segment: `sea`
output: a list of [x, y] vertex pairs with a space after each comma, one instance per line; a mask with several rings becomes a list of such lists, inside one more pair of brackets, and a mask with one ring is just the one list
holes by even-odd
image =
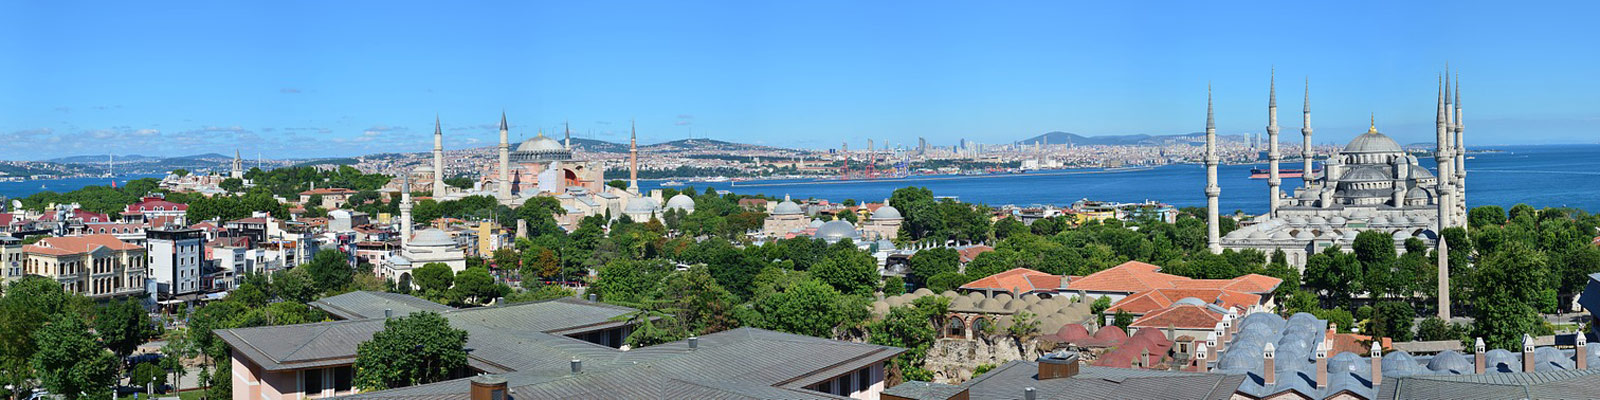
[[[936, 196], [950, 196], [963, 201], [992, 205], [1067, 205], [1081, 199], [1122, 202], [1157, 201], [1181, 207], [1204, 207], [1205, 168], [1197, 163], [1116, 170], [1059, 170], [1000, 175], [968, 176], [922, 176], [898, 179], [844, 181], [815, 179], [738, 182], [684, 182], [686, 186], [703, 190], [707, 186], [736, 193], [835, 200], [882, 201], [898, 188], [910, 186], [928, 187]], [[1467, 199], [1469, 206], [1494, 205], [1505, 207], [1523, 203], [1538, 207], [1572, 207], [1600, 213], [1600, 144], [1574, 145], [1533, 145], [1478, 148], [1492, 152], [1473, 153], [1467, 162]], [[1237, 210], [1249, 213], [1265, 213], [1269, 196], [1266, 179], [1249, 179], [1251, 168], [1266, 168], [1265, 162], [1258, 164], [1223, 165], [1219, 167], [1220, 209], [1225, 213]], [[43, 190], [66, 192], [89, 185], [107, 185], [112, 178], [75, 178], [16, 182], [0, 182], [0, 197], [21, 198]], [[1290, 193], [1301, 184], [1300, 178], [1283, 178], [1283, 192]], [[640, 181], [642, 190], [658, 189], [665, 180]], [[145, 176], [116, 177], [119, 185]], [[1300, 168], [1299, 162], [1284, 163], [1281, 168]], [[1432, 169], [1432, 159], [1423, 159], [1420, 163]]]

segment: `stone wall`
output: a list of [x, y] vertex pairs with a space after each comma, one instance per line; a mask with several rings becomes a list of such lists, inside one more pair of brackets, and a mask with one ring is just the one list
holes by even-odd
[[999, 336], [987, 339], [974, 339], [942, 338], [937, 340], [929, 350], [925, 362], [925, 368], [933, 372], [935, 382], [957, 384], [971, 378], [976, 367], [981, 364], [990, 364], [997, 366], [1013, 360], [1035, 360], [1050, 349], [1041, 350], [1039, 341], [1035, 339], [1021, 341], [1020, 345], [1010, 337]]

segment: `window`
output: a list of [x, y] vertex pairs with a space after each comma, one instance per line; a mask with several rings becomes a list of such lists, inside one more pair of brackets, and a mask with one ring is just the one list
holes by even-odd
[[833, 393], [833, 389], [832, 380], [828, 380], [820, 383], [816, 387], [816, 391], [826, 393]]
[[303, 371], [303, 391], [307, 396], [318, 395], [323, 391], [323, 370], [319, 369], [310, 369]]
[[871, 366], [860, 370], [856, 373], [857, 391], [864, 391], [871, 386]]
[[836, 379], [836, 390], [834, 394], [845, 396], [851, 393], [852, 391], [850, 387], [850, 375], [846, 375], [840, 377]]
[[350, 391], [352, 387], [353, 373], [353, 368], [349, 366], [335, 367], [333, 371], [334, 387], [335, 390], [341, 392]]

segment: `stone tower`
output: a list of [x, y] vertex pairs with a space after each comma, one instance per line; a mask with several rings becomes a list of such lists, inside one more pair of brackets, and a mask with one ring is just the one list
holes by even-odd
[[1207, 184], [1204, 190], [1207, 200], [1208, 242], [1208, 249], [1215, 254], [1220, 254], [1222, 250], [1219, 231], [1218, 202], [1220, 194], [1217, 171], [1219, 160], [1216, 148], [1216, 131], [1214, 123], [1214, 109], [1210, 87], [1208, 83], [1208, 103], [1206, 129], [1206, 143], [1204, 159], [1207, 178]]
[[498, 199], [503, 203], [508, 202], [512, 200], [512, 194], [510, 186], [511, 182], [509, 170], [509, 138], [508, 125], [505, 113], [503, 110], [499, 128], [498, 163], [498, 177], [496, 187]]
[[1268, 218], [1272, 218], [1276, 216], [1281, 201], [1279, 167], [1280, 157], [1278, 139], [1279, 128], [1277, 122], [1277, 112], [1275, 88], [1275, 71], [1273, 71], [1269, 85], [1269, 98], [1268, 113], [1269, 123], [1266, 128], [1268, 136], [1269, 162], [1269, 177], [1268, 182], [1270, 200]]
[[440, 121], [436, 115], [436, 121], [434, 137], [434, 146], [432, 152], [433, 160], [432, 197], [437, 200], [441, 200], [445, 192], [445, 186], [443, 182], [444, 168], [443, 160], [442, 131]]
[[1303, 127], [1301, 131], [1303, 138], [1301, 153], [1303, 160], [1302, 178], [1303, 182], [1302, 188], [1309, 188], [1314, 179], [1313, 174], [1313, 166], [1314, 154], [1311, 147], [1312, 144], [1311, 139], [1313, 131], [1311, 127], [1311, 114], [1309, 104], [1309, 78], [1307, 78], [1305, 85], [1305, 93], [1303, 111]]

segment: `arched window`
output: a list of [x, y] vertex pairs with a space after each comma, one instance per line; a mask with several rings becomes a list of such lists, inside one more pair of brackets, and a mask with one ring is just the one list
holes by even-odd
[[946, 326], [946, 335], [956, 337], [965, 337], [966, 333], [965, 330], [965, 324], [961, 318], [957, 316], [953, 316], [948, 319]]
[[985, 318], [979, 317], [973, 321], [973, 331], [976, 333], [982, 332], [987, 329], [989, 325], [989, 321]]

